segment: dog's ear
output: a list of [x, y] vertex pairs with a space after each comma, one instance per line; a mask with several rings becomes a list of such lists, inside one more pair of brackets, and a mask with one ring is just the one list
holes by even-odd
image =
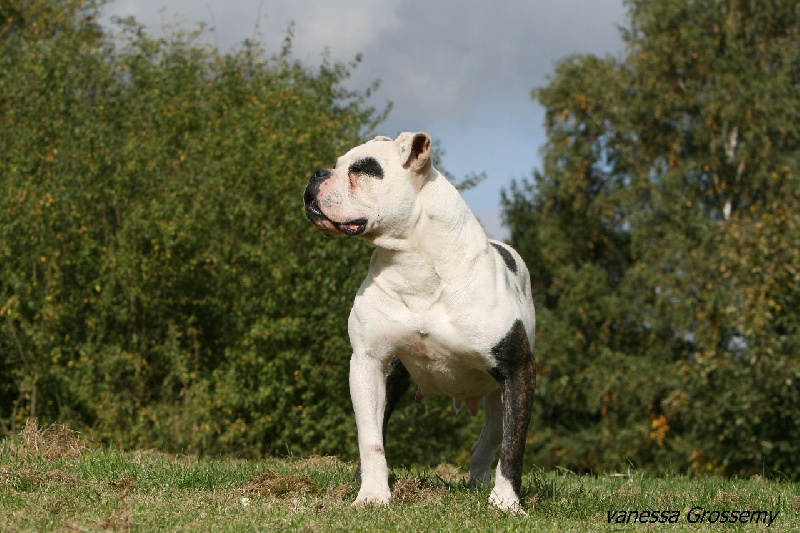
[[431, 138], [429, 134], [423, 132], [413, 133], [405, 132], [400, 134], [395, 141], [399, 149], [404, 168], [411, 169], [414, 174], [424, 176], [429, 174], [431, 166]]

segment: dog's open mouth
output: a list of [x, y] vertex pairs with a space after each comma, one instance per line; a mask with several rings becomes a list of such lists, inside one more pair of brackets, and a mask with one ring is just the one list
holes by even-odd
[[318, 204], [312, 203], [305, 206], [306, 214], [309, 220], [324, 231], [331, 228], [335, 229], [344, 234], [351, 236], [356, 236], [361, 234], [366, 230], [367, 222], [367, 218], [360, 218], [342, 222], [337, 222], [332, 220], [323, 213]]
[[361, 234], [366, 230], [367, 220], [363, 218], [359, 218], [354, 220], [342, 223], [338, 223], [331, 221], [334, 226], [342, 232], [348, 235], [352, 236], [356, 236]]

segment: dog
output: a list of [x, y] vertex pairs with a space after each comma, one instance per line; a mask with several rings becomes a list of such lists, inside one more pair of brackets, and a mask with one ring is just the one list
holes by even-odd
[[474, 416], [484, 402], [485, 424], [478, 440], [471, 449], [470, 476], [472, 484], [490, 484], [498, 446], [501, 450], [489, 502], [504, 511], [523, 512], [520, 503], [523, 457], [535, 390], [536, 364], [533, 355], [535, 317], [529, 273], [520, 255], [508, 245], [490, 239], [455, 187], [432, 166], [430, 134], [405, 132], [393, 140], [382, 135], [339, 156], [334, 169], [316, 169], [304, 191], [305, 212], [309, 221], [328, 236], [348, 235], [363, 239], [375, 247], [367, 276], [359, 288], [347, 323], [352, 350], [349, 385], [357, 425], [361, 486], [353, 505], [391, 503], [385, 448], [385, 432], [390, 415], [412, 382], [418, 386], [416, 400], [428, 395], [446, 395], [466, 404]]

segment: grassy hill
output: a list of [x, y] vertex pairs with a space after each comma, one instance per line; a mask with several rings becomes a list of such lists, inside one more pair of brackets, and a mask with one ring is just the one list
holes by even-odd
[[632, 531], [800, 531], [800, 487], [796, 484], [764, 478], [726, 479], [715, 477], [652, 477], [633, 472], [596, 476], [577, 475], [564, 471], [531, 471], [525, 476], [527, 516], [504, 514], [487, 505], [488, 489], [472, 489], [466, 484], [466, 465], [433, 465], [409, 468], [395, 466], [392, 472], [393, 506], [385, 507], [351, 508], [357, 487], [353, 481], [354, 466], [332, 456], [251, 461], [167, 455], [153, 450], [128, 452], [89, 446], [78, 434], [58, 425], [42, 429], [32, 422], [17, 435], [0, 443], [0, 532], [93, 531], [132, 532], [187, 531], [251, 532], [256, 531], [532, 531], [557, 532]]

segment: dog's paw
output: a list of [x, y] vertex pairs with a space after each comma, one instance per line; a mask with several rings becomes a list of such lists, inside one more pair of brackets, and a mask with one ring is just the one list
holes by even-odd
[[501, 497], [493, 490], [489, 498], [489, 502], [496, 507], [505, 512], [518, 515], [527, 516], [527, 512], [521, 507], [519, 500], [515, 497], [510, 499]]
[[352, 506], [357, 507], [367, 505], [377, 505], [388, 506], [390, 503], [390, 493], [388, 488], [384, 491], [370, 491], [360, 490], [355, 500], [352, 504]]

